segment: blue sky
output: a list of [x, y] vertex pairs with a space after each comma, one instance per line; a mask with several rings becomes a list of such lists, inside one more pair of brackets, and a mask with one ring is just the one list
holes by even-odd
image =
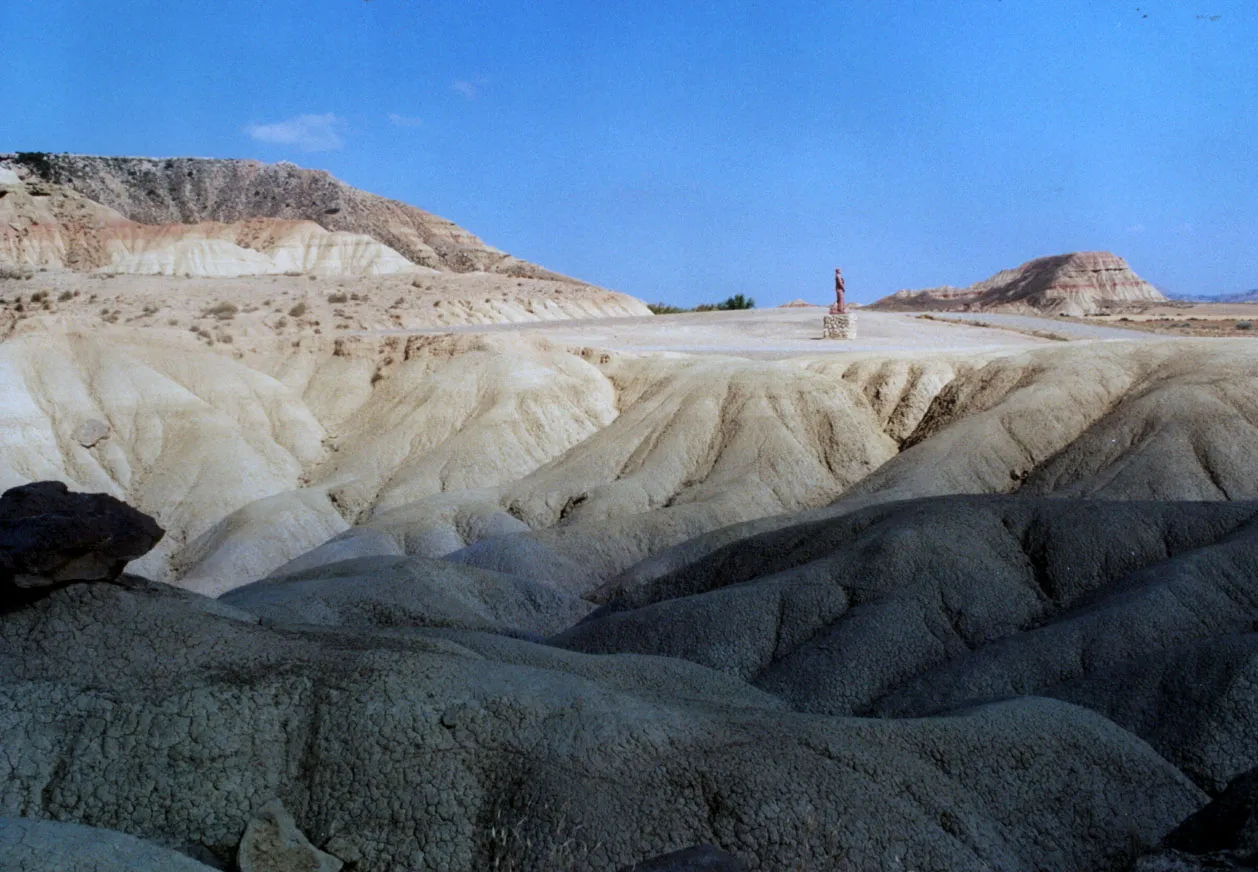
[[636, 2], [384, 0], [125, 0], [0, 0], [2, 112], [0, 149], [284, 159], [330, 171], [352, 184], [438, 212], [519, 257], [648, 299], [690, 304], [746, 292], [766, 306], [798, 297], [827, 300], [834, 265], [843, 265], [851, 298], [865, 302], [901, 288], [969, 283], [1033, 257], [1073, 250], [1108, 249], [1124, 255], [1143, 276], [1175, 292], [1222, 293], [1258, 287], [1258, 4], [1255, 0], [1096, 2], [1072, 0], [955, 0], [951, 2]]

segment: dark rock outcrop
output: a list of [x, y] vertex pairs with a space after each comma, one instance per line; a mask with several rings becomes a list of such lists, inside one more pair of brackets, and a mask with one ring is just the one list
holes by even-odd
[[1135, 867], [1136, 872], [1193, 872], [1197, 870], [1223, 870], [1258, 869], [1258, 769], [1253, 769], [1234, 779], [1220, 796], [1184, 821], [1163, 840], [1163, 851], [1142, 858]]
[[725, 672], [781, 697], [798, 710], [830, 715], [931, 716], [999, 699], [1032, 695], [1053, 696], [1097, 711], [1144, 739], [1208, 791], [1258, 764], [1252, 737], [1258, 723], [1258, 502], [1116, 502], [984, 496], [936, 498], [889, 504], [750, 537], [637, 587], [621, 589], [605, 607], [551, 641], [571, 649], [596, 654], [631, 653], [682, 658]]
[[279, 796], [310, 841], [366, 870], [404, 869], [472, 872], [505, 857], [518, 869], [587, 869], [608, 872], [685, 845], [720, 844], [762, 869], [918, 869], [1113, 870], [1130, 861], [1133, 839], [1152, 844], [1205, 801], [1205, 796], [1153, 750], [1101, 716], [1055, 700], [1024, 699], [936, 718], [897, 720], [828, 718], [785, 711], [771, 698], [709, 669], [655, 658], [586, 656], [486, 634], [425, 629], [377, 631], [262, 625], [215, 601], [160, 584], [141, 591], [107, 584], [77, 584], [0, 619], [0, 813], [72, 820], [171, 845], [200, 844], [224, 859], [235, 855], [245, 822], [259, 805]]
[[120, 576], [127, 563], [149, 552], [161, 539], [165, 532], [151, 517], [106, 494], [71, 493], [63, 482], [45, 481], [12, 488], [0, 496], [0, 608], [10, 608], [40, 595], [39, 590], [72, 582], [110, 580]]
[[1193, 853], [1205, 853], [1230, 850], [1258, 854], [1258, 769], [1253, 769], [1235, 778], [1223, 793], [1208, 805], [1187, 819], [1168, 836], [1164, 843], [1170, 848]]

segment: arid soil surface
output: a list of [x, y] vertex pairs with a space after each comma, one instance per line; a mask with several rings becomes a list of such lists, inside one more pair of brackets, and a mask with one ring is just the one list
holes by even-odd
[[984, 312], [973, 313], [931, 312], [920, 315], [923, 321], [950, 321], [960, 325], [979, 325], [1003, 331], [1016, 332], [1043, 339], [1062, 341], [1083, 340], [1138, 340], [1140, 331], [1120, 320], [1104, 320], [1095, 317], [1075, 318]]
[[[554, 341], [624, 351], [735, 355], [745, 357], [785, 357], [822, 354], [933, 352], [979, 352], [1036, 346], [1051, 341], [1034, 335], [1033, 331], [1058, 332], [1071, 339], [1145, 340], [1141, 332], [1060, 319], [1028, 316], [982, 315], [983, 327], [920, 319], [916, 314], [857, 310], [857, 337], [851, 340], [822, 340], [821, 332], [822, 307], [797, 307], [735, 312], [704, 312], [636, 318], [599, 319], [524, 325], [474, 325], [451, 328], [456, 332], [485, 332], [520, 331]], [[932, 319], [953, 318], [951, 313], [931, 313]]]
[[1179, 303], [1171, 306], [1139, 307], [1130, 311], [1121, 311], [1106, 315], [1090, 316], [1087, 321], [1109, 324], [1127, 329], [1142, 330], [1167, 335], [1224, 338], [1251, 338], [1258, 335], [1258, 303]]
[[33, 271], [28, 279], [0, 279], [0, 334], [23, 322], [60, 319], [86, 329], [115, 325], [193, 332], [203, 344], [230, 343], [244, 339], [280, 338], [422, 328], [444, 329], [454, 325], [646, 314], [645, 307], [633, 297], [577, 283], [480, 273], [427, 272], [419, 275], [336, 279], [303, 275], [224, 278], [180, 278], [164, 276], [103, 276], [60, 270]]

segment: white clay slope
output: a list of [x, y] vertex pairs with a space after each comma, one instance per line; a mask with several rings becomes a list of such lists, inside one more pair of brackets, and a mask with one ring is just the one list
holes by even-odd
[[212, 223], [152, 225], [137, 223], [66, 188], [46, 184], [0, 184], [0, 263], [22, 266], [94, 270], [107, 274], [185, 276], [228, 278], [299, 273], [334, 278], [430, 273], [367, 235], [326, 230], [314, 222], [256, 219], [228, 224]]
[[[345, 531], [352, 553], [444, 555], [475, 545], [474, 561], [499, 570], [534, 554], [524, 565], [578, 566], [581, 572], [561, 576], [583, 591], [649, 555], [722, 525], [815, 508], [874, 486], [882, 497], [1033, 489], [1128, 497], [1237, 499], [1258, 493], [1258, 483], [1238, 456], [1249, 450], [1258, 414], [1244, 397], [1258, 374], [1244, 341], [1059, 344], [1024, 354], [843, 355], [775, 361], [709, 356], [616, 354], [553, 344], [515, 331], [459, 335], [277, 341], [238, 360], [201, 346], [188, 332], [62, 327], [25, 323], [0, 349], [0, 487], [49, 477], [124, 498], [158, 518], [170, 535], [136, 570], [215, 593], [254, 579]], [[107, 437], [84, 439], [94, 422], [105, 425]], [[517, 532], [532, 539], [493, 540]]]
[[332, 278], [405, 274], [423, 271], [397, 253], [367, 236], [343, 232], [330, 232], [311, 222], [255, 221], [226, 225], [209, 222], [195, 225], [135, 225], [130, 233], [116, 233], [108, 244], [112, 262], [101, 271], [117, 274], [184, 276], [227, 278], [300, 273]]

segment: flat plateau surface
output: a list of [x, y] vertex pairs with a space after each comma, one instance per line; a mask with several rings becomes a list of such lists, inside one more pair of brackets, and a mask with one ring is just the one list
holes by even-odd
[[[899, 354], [906, 352], [981, 352], [1055, 344], [1053, 339], [1032, 335], [1033, 331], [1049, 332], [1080, 340], [1149, 341], [1149, 333], [1054, 318], [1011, 315], [984, 315], [973, 318], [991, 326], [946, 323], [919, 318], [916, 314], [856, 310], [857, 336], [851, 340], [825, 340], [821, 338], [822, 307], [761, 309], [733, 312], [708, 312], [644, 317], [606, 318], [513, 324], [463, 325], [395, 332], [400, 333], [481, 333], [518, 332], [557, 343], [587, 345], [605, 350], [631, 352], [666, 352], [776, 358], [850, 352]], [[955, 318], [949, 313], [932, 313], [932, 318]], [[966, 315], [958, 313], [955, 320], [965, 320]]]
[[999, 329], [1003, 331], [1039, 331], [1052, 334], [1066, 340], [1138, 340], [1143, 338], [1138, 331], [1109, 323], [1102, 324], [1073, 318], [1058, 318], [1002, 313], [932, 312], [929, 318], [963, 322], [975, 322], [991, 329]]

